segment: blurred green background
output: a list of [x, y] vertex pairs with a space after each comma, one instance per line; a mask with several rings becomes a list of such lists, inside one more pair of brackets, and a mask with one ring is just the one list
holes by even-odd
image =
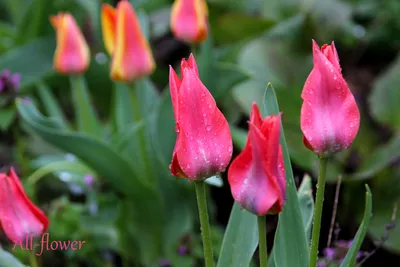
[[[109, 56], [105, 53], [100, 27], [100, 9], [102, 1], [115, 5], [116, 1], [84, 0], [0, 0], [0, 72], [6, 69], [21, 74], [21, 84], [16, 92], [1, 91], [0, 128], [0, 163], [2, 167], [16, 166], [28, 193], [49, 216], [51, 240], [86, 240], [87, 245], [77, 251], [47, 251], [39, 259], [40, 266], [156, 266], [168, 260], [174, 266], [195, 266], [202, 255], [194, 192], [189, 183], [170, 176], [168, 168], [175, 139], [174, 125], [168, 87], [168, 65], [178, 66], [181, 58], [189, 56], [190, 47], [174, 38], [168, 26], [172, 0], [130, 0], [140, 15], [141, 23], [150, 41], [158, 69], [150, 77], [136, 84], [147, 100], [139, 106], [146, 119], [131, 125], [115, 122], [115, 113], [124, 113], [122, 100], [115, 99], [114, 86], [109, 77]], [[376, 266], [386, 260], [385, 266], [400, 266], [400, 228], [396, 227], [385, 236], [385, 226], [391, 223], [393, 208], [400, 197], [400, 103], [400, 0], [209, 0], [210, 37], [197, 50], [195, 56], [199, 66], [201, 79], [211, 92], [231, 125], [236, 155], [244, 146], [250, 109], [253, 99], [261, 105], [267, 83], [271, 82], [276, 90], [280, 107], [283, 112], [283, 123], [298, 186], [305, 172], [315, 178], [319, 160], [303, 146], [299, 120], [302, 101], [300, 95], [305, 80], [312, 68], [311, 38], [321, 45], [334, 41], [339, 54], [343, 74], [355, 97], [361, 113], [360, 131], [351, 148], [337, 155], [329, 166], [322, 231], [321, 250], [325, 247], [329, 229], [337, 178], [342, 175], [337, 221], [337, 239], [349, 240], [353, 237], [360, 222], [364, 205], [364, 183], [369, 183], [373, 193], [373, 215], [367, 238], [361, 250], [369, 252], [379, 248], [362, 266]], [[74, 120], [68, 79], [54, 72], [52, 64], [56, 36], [48, 18], [60, 11], [70, 11], [78, 22], [91, 48], [92, 58], [90, 68], [85, 75], [97, 111], [104, 125], [101, 141], [72, 132], [44, 117], [37, 117], [33, 106], [16, 108], [14, 97], [29, 97], [45, 117], [58, 117], [72, 124]], [[225, 176], [210, 189], [210, 206], [217, 254], [233, 203]], [[136, 132], [146, 133], [150, 145], [139, 156]], [[15, 255], [26, 264], [30, 261], [26, 251], [16, 251]], [[273, 238], [277, 218], [270, 217], [269, 238]], [[126, 200], [122, 194], [132, 189], [136, 193], [134, 200]], [[135, 189], [135, 179], [144, 183]], [[11, 249], [4, 237], [4, 249]], [[88, 183], [88, 175], [93, 177], [94, 183]]]

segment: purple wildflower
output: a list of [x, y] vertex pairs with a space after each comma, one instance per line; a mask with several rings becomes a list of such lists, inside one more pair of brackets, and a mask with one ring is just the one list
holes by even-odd
[[166, 259], [162, 259], [159, 261], [159, 265], [162, 267], [171, 267], [172, 265], [170, 261]]

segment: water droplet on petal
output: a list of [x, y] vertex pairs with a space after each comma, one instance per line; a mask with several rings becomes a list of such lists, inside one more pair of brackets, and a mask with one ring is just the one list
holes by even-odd
[[206, 128], [207, 131], [211, 131], [212, 127], [209, 125], [207, 125]]

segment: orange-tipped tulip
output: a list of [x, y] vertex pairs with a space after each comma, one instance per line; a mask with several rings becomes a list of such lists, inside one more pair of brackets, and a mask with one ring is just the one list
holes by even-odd
[[207, 39], [208, 33], [208, 10], [207, 5], [205, 0], [176, 0], [172, 6], [171, 17], [171, 28], [173, 33], [177, 38], [189, 43], [200, 43]]
[[107, 4], [103, 4], [102, 7], [102, 12], [101, 16], [102, 26], [103, 37], [105, 45], [107, 52], [111, 55], [114, 49], [115, 45], [115, 40], [116, 18], [116, 10], [111, 6]]
[[102, 24], [103, 36], [106, 48], [112, 57], [111, 70], [111, 79], [118, 81], [131, 82], [135, 80], [146, 76], [152, 73], [155, 68], [155, 64], [149, 44], [141, 30], [140, 24], [133, 8], [128, 1], [123, 0], [118, 3], [116, 10], [105, 3], [102, 8]]
[[57, 45], [54, 57], [53, 65], [56, 71], [60, 73], [67, 74], [81, 73], [86, 71], [90, 62], [90, 52], [84, 37], [79, 28], [73, 16], [68, 13], [60, 13], [55, 16], [50, 16], [50, 21], [56, 31], [56, 39]]

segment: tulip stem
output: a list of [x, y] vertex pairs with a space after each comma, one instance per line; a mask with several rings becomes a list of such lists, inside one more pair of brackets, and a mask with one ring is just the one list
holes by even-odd
[[70, 75], [70, 82], [72, 91], [73, 101], [75, 112], [75, 116], [76, 118], [78, 131], [91, 135], [97, 136], [101, 136], [101, 127], [97, 117], [96, 112], [92, 103], [85, 79], [83, 75], [78, 74], [76, 75]]
[[38, 267], [37, 259], [35, 255], [36, 253], [34, 248], [33, 250], [30, 254], [29, 252], [29, 259], [30, 267]]
[[258, 216], [258, 223], [259, 243], [259, 253], [260, 267], [267, 267], [267, 257], [268, 259], [267, 250], [266, 231], [266, 216]]
[[206, 193], [206, 186], [204, 181], [195, 181], [195, 187], [197, 198], [198, 207], [200, 220], [203, 245], [205, 265], [207, 267], [213, 267], [214, 263], [212, 246], [211, 233], [210, 228], [207, 208]]
[[328, 158], [320, 158], [319, 169], [319, 174], [317, 183], [316, 200], [315, 206], [314, 217], [312, 232], [312, 237], [310, 255], [310, 267], [315, 267], [317, 263], [318, 255], [318, 250], [320, 233], [322, 213], [323, 207], [324, 195], [326, 179], [326, 173]]

